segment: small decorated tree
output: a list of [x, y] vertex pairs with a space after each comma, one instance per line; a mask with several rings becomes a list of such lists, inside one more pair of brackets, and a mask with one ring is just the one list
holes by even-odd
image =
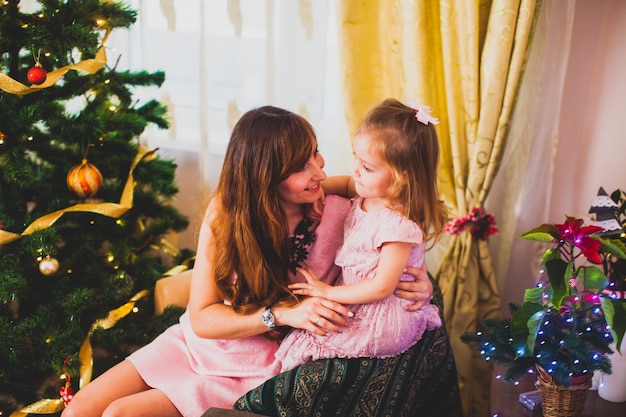
[[[611, 241], [613, 245], [619, 247], [621, 251], [626, 252], [626, 193], [622, 190], [618, 189], [612, 192], [610, 196], [606, 193], [603, 187], [600, 187], [597, 196], [593, 202], [589, 212], [593, 220], [593, 224], [602, 227], [603, 231], [598, 233], [602, 237]], [[603, 265], [609, 282], [608, 291], [626, 292], [626, 260], [617, 256], [608, 253], [603, 260]]]

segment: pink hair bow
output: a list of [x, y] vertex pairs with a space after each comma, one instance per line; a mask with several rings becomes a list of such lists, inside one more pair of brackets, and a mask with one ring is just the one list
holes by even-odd
[[431, 115], [431, 109], [425, 105], [415, 101], [411, 101], [408, 106], [412, 108], [417, 111], [415, 116], [417, 120], [425, 125], [431, 124], [435, 125], [439, 124], [439, 120]]

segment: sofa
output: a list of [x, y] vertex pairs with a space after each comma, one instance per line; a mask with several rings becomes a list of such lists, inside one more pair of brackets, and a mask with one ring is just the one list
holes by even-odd
[[[451, 346], [444, 326], [432, 331], [427, 331], [419, 342], [403, 354], [390, 358], [343, 358], [327, 359], [310, 362], [278, 375], [239, 398], [231, 410], [212, 408], [206, 411], [201, 417], [285, 416], [362, 417], [405, 416], [462, 417], [462, 411], [455, 364]], [[155, 313], [160, 313], [167, 305], [187, 306], [191, 270], [176, 275], [160, 279], [155, 286]], [[432, 302], [438, 306], [443, 318], [443, 299], [437, 283], [433, 280], [434, 293]]]

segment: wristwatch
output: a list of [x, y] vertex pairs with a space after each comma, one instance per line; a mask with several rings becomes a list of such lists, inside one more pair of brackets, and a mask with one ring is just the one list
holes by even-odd
[[269, 306], [263, 311], [262, 317], [262, 321], [264, 325], [271, 329], [276, 327], [274, 315], [272, 313]]

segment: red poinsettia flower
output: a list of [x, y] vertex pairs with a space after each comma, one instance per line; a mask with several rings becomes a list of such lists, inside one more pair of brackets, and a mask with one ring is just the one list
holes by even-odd
[[583, 226], [583, 219], [577, 219], [573, 217], [566, 216], [566, 220], [564, 224], [559, 224], [555, 225], [562, 240], [571, 242], [580, 249], [590, 262], [597, 263], [601, 263], [602, 259], [598, 251], [602, 245], [602, 243], [590, 237], [590, 235], [603, 231], [604, 229], [598, 226]]

